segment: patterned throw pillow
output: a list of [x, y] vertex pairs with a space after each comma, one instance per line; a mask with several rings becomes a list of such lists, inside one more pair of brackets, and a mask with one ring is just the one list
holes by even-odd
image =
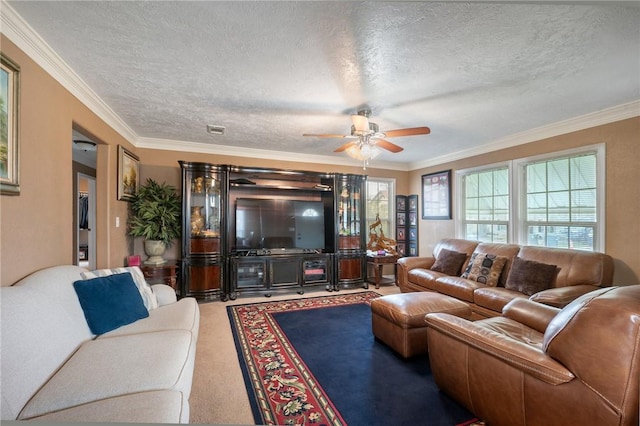
[[530, 296], [543, 290], [550, 288], [558, 271], [557, 266], [515, 257], [505, 285], [505, 288], [523, 293]]
[[464, 253], [458, 252], [445, 249], [441, 249], [435, 262], [431, 269], [433, 271], [441, 272], [441, 273], [452, 276], [458, 276], [468, 254]]
[[467, 267], [461, 277], [484, 284], [488, 286], [496, 287], [502, 271], [508, 258], [486, 253], [474, 253], [471, 258]]
[[158, 302], [150, 286], [146, 281], [142, 272], [139, 267], [119, 267], [117, 268], [96, 270], [81, 273], [82, 278], [89, 279], [99, 277], [103, 277], [115, 274], [125, 273], [127, 272], [131, 274], [134, 282], [142, 298], [144, 305], [148, 311], [158, 308]]

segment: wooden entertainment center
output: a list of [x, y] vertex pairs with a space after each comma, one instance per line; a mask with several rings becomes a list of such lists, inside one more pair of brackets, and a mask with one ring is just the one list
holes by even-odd
[[310, 286], [323, 286], [329, 291], [366, 284], [366, 244], [364, 192], [366, 175], [323, 173], [265, 168], [252, 168], [179, 161], [182, 171], [183, 220], [180, 295], [206, 299], [235, 299], [239, 294], [254, 293], [269, 296], [275, 292], [294, 290], [301, 294]]

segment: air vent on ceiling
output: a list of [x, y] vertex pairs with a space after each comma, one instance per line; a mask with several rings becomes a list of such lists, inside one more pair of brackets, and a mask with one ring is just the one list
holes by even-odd
[[225, 131], [225, 127], [224, 126], [214, 125], [207, 125], [207, 131], [209, 134], [216, 135], [223, 135]]

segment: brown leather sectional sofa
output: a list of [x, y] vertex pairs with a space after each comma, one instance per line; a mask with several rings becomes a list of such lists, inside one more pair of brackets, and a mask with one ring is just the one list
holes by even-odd
[[[433, 291], [448, 295], [469, 303], [473, 313], [472, 319], [492, 317], [501, 315], [503, 307], [512, 300], [518, 298], [526, 298], [552, 306], [562, 308], [579, 296], [602, 287], [611, 286], [613, 277], [613, 259], [608, 255], [601, 253], [573, 250], [509, 244], [483, 243], [460, 239], [443, 239], [436, 244], [433, 251], [433, 256], [400, 258], [397, 263], [398, 285], [402, 292]], [[450, 275], [432, 270], [440, 254], [445, 252], [466, 253], [461, 272], [463, 272], [474, 254], [488, 254], [506, 258], [505, 262], [495, 286], [471, 279], [460, 277], [461, 273]], [[549, 288], [530, 295], [514, 289], [509, 279], [512, 267], [517, 257], [519, 266], [524, 259], [530, 264], [544, 266], [555, 265], [555, 273], [549, 284]], [[526, 285], [526, 275], [524, 279]]]
[[623, 287], [609, 287], [595, 290], [576, 299], [562, 310], [525, 299], [516, 298], [505, 307], [502, 316], [471, 321], [446, 313], [430, 313], [426, 317], [430, 364], [437, 386], [491, 426], [558, 425], [637, 426], [639, 421], [640, 329], [640, 284]]

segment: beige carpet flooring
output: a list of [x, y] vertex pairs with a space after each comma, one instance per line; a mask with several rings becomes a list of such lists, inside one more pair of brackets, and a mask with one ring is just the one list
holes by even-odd
[[[239, 297], [234, 301], [220, 302], [220, 301], [201, 303], [200, 308], [201, 317], [199, 337], [196, 353], [194, 377], [190, 399], [190, 422], [197, 424], [226, 425], [253, 425], [254, 421], [238, 358], [226, 309], [229, 305], [292, 299], [307, 297], [329, 296], [342, 293], [364, 291], [363, 288], [340, 290], [340, 293], [328, 292], [323, 288], [307, 289], [304, 295], [299, 295], [295, 292], [276, 294], [269, 298], [263, 296]], [[383, 295], [399, 293], [398, 287], [394, 285], [387, 285], [375, 290], [375, 286], [370, 286], [369, 290], [375, 291]]]

